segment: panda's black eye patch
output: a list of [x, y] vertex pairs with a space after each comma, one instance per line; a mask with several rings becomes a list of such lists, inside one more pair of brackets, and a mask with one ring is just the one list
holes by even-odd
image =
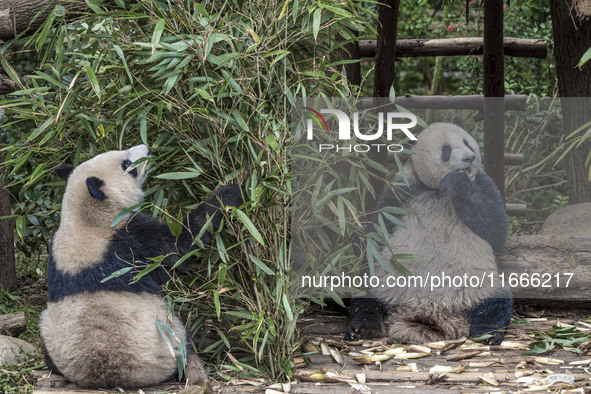
[[121, 164], [122, 169], [125, 171], [127, 170], [132, 163], [130, 160], [124, 160]]
[[[129, 160], [124, 160], [121, 164], [123, 171], [127, 171], [130, 166], [133, 163]], [[135, 178], [138, 176], [137, 169], [138, 168], [134, 168], [128, 172], [129, 174]]]
[[449, 160], [451, 156], [452, 149], [450, 145], [448, 144], [446, 144], [442, 146], [441, 151], [441, 160], [445, 162], [449, 161]]
[[474, 153], [475, 153], [474, 149], [471, 147], [466, 139], [463, 139], [463, 143]]

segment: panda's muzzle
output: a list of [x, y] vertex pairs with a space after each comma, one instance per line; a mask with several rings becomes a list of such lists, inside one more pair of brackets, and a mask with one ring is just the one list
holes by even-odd
[[470, 154], [472, 155], [465, 156], [462, 160], [463, 162], [469, 164], [467, 165], [472, 166], [473, 165], [476, 158], [476, 155], [474, 154]]
[[474, 166], [476, 160], [476, 156], [475, 154], [472, 154], [465, 156], [462, 160], [464, 167], [458, 170], [461, 172], [465, 173], [470, 179], [474, 178], [478, 169]]

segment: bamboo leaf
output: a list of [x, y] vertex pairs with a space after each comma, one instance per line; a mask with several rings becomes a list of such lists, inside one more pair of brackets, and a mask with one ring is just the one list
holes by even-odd
[[283, 6], [279, 16], [278, 19], [279, 21], [285, 16], [290, 0], [286, 0]]
[[580, 68], [587, 62], [591, 59], [591, 46], [583, 55], [580, 60], [578, 64], [579, 69]]
[[24, 240], [26, 229], [26, 221], [24, 216], [20, 216], [16, 218], [15, 224], [18, 236], [23, 242]]
[[288, 299], [286, 294], [284, 293], [282, 297], [282, 303], [288, 319], [291, 321], [294, 320], [294, 316]]
[[338, 196], [337, 201], [337, 212], [339, 228], [341, 233], [341, 236], [344, 236], [347, 228], [346, 223], [345, 211], [344, 207], [343, 198], [342, 196]]
[[27, 143], [33, 140], [44, 131], [45, 131], [54, 120], [54, 117], [49, 117], [38, 127], [31, 133], [27, 139]]
[[221, 307], [219, 295], [219, 291], [214, 289], [213, 291], [214, 303], [216, 314], [218, 318], [218, 320], [221, 316]]
[[143, 202], [134, 205], [128, 208], [122, 210], [115, 218], [111, 224], [111, 228], [112, 227], [116, 226], [119, 222], [128, 216], [129, 214], [137, 209], [146, 205], [147, 204]]
[[132, 265], [118, 270], [109, 275], [100, 281], [103, 283], [114, 278], [116, 278], [124, 275], [133, 269]]
[[169, 229], [169, 230], [174, 237], [179, 237], [181, 234], [183, 229], [182, 216], [182, 211], [179, 211], [176, 219], [172, 215], [168, 214], [165, 215], [165, 220]]
[[93, 90], [99, 99], [100, 101], [101, 95], [101, 89], [94, 71], [92, 67], [88, 66], [84, 68], [85, 72], [87, 75], [91, 84]]
[[145, 111], [141, 116], [140, 121], [140, 135], [142, 142], [144, 145], [148, 145], [147, 138], [147, 119]]
[[159, 19], [155, 26], [151, 41], [152, 53], [153, 54], [160, 41], [161, 37], [163, 33], [166, 22], [166, 20], [164, 19]]
[[156, 176], [156, 178], [170, 180], [174, 180], [191, 179], [199, 177], [202, 173], [201, 171], [194, 171], [192, 172], [174, 172], [161, 174]]
[[265, 245], [264, 240], [262, 236], [254, 224], [248, 217], [244, 212], [237, 208], [233, 208], [234, 212], [236, 212], [237, 213], [239, 218], [245, 226], [249, 232], [260, 244]]
[[154, 261], [155, 262], [151, 264], [138, 273], [133, 279], [133, 283], [138, 281], [143, 277], [151, 272], [157, 268], [161, 266], [163, 259], [164, 261], [164, 255], [163, 257], [162, 255], [149, 259]]
[[322, 8], [318, 8], [314, 11], [313, 16], [313, 36], [315, 40], [316, 40], [319, 33], [321, 18]]
[[275, 275], [275, 272], [272, 270], [266, 265], [258, 258], [250, 254], [248, 255], [249, 259], [258, 267], [264, 272], [269, 275]]
[[131, 84], [133, 84], [133, 79], [128, 65], [124, 54], [121, 48], [117, 45], [113, 45], [113, 48], [118, 57], [120, 58], [122, 62], [127, 75]]
[[191, 251], [182, 256], [171, 268], [172, 269], [174, 269], [181, 265], [186, 260], [194, 255], [200, 251], [197, 249], [195, 249]]

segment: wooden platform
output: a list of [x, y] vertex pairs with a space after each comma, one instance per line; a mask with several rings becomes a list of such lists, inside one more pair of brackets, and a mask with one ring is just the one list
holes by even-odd
[[[587, 392], [591, 386], [591, 356], [585, 351], [580, 355], [564, 350], [558, 350], [538, 355], [522, 355], [523, 351], [528, 350], [528, 344], [534, 341], [536, 333], [552, 331], [552, 326], [576, 326], [581, 333], [591, 333], [591, 325], [584, 313], [573, 318], [560, 319], [549, 317], [523, 319], [508, 328], [504, 343], [498, 346], [488, 346], [468, 340], [464, 341], [450, 341], [424, 346], [387, 346], [383, 341], [365, 341], [361, 343], [342, 342], [343, 323], [340, 317], [327, 318], [308, 327], [304, 331], [311, 340], [309, 344], [324, 348], [325, 355], [317, 354], [309, 356], [310, 364], [298, 370], [298, 376], [305, 379], [324, 378], [324, 383], [291, 387], [291, 392], [312, 393], [352, 392], [356, 389], [363, 390], [364, 386], [373, 393], [410, 391], [449, 392], [449, 390], [470, 392], [509, 391], [541, 391], [578, 388], [580, 392]], [[372, 363], [372, 355], [378, 360], [383, 353], [390, 353], [393, 358]], [[342, 357], [342, 363], [338, 363], [334, 356], [337, 351]]]
[[[587, 320], [590, 316], [581, 314], [572, 318], [561, 318], [549, 317], [521, 319], [510, 326], [503, 344], [498, 346], [488, 346], [468, 340], [450, 341], [420, 346], [399, 346], [386, 345], [385, 341], [343, 342], [343, 335], [347, 319], [341, 316], [315, 316], [302, 318], [298, 324], [306, 340], [303, 350], [308, 353], [294, 360], [300, 367], [295, 376], [297, 380], [286, 385], [267, 385], [261, 380], [234, 380], [227, 383], [212, 385], [213, 392], [234, 393], [266, 392], [270, 394], [283, 392], [298, 393], [343, 393], [364, 392], [381, 393], [404, 392], [459, 392], [536, 391], [541, 392], [565, 389], [576, 390], [571, 392], [588, 392], [591, 385], [591, 356], [584, 345], [581, 356], [567, 350], [558, 350], [538, 355], [521, 354], [535, 338], [536, 333], [552, 331], [552, 326], [574, 326], [582, 333], [591, 333], [591, 323]], [[61, 392], [72, 393], [105, 393], [101, 391], [81, 390], [61, 377], [42, 370], [34, 372], [38, 378], [36, 394]], [[177, 382], [141, 390], [119, 390], [111, 392], [196, 394], [204, 391], [199, 387], [185, 387]]]

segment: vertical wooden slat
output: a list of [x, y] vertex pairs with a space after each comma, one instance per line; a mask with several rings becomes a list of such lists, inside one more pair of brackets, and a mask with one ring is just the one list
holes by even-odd
[[396, 43], [398, 15], [400, 0], [384, 0], [379, 3], [378, 8], [378, 13], [379, 21], [376, 54], [374, 86], [374, 97], [388, 97], [390, 89], [394, 81], [395, 76], [394, 69], [396, 50]]
[[[355, 63], [345, 65], [345, 69], [347, 74], [347, 78], [350, 84], [358, 86], [362, 85], [361, 84], [361, 65], [360, 61]], [[346, 44], [346, 48], [348, 52], [347, 59], [353, 59], [355, 60], [360, 59], [359, 52], [359, 41]]]
[[483, 52], [485, 105], [484, 106], [484, 169], [498, 187], [504, 199], [504, 92], [504, 65], [503, 42], [503, 0], [484, 0], [484, 45]]

